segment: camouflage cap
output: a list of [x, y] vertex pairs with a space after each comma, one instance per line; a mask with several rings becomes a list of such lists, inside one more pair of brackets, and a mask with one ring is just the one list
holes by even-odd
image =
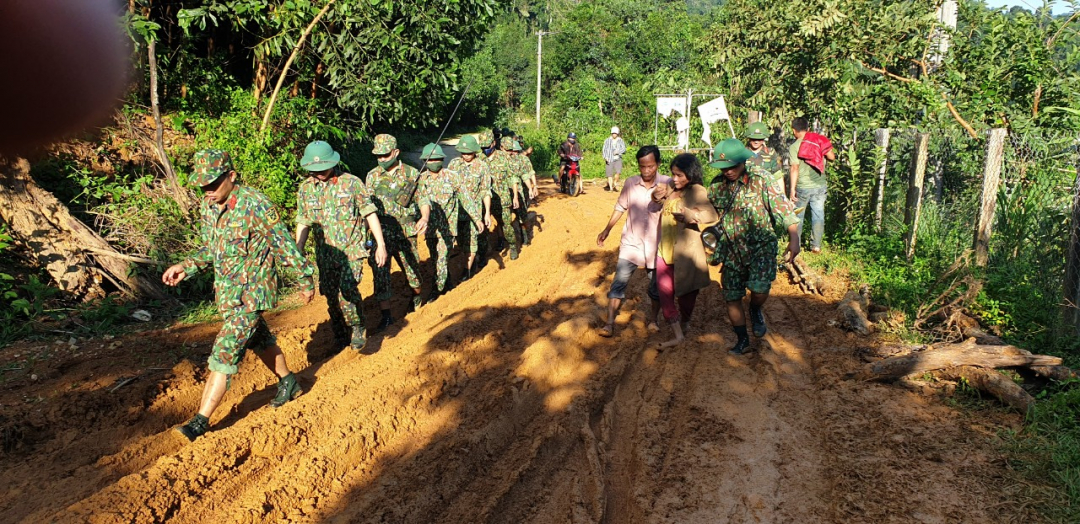
[[769, 127], [763, 122], [750, 123], [747, 129], [746, 137], [750, 139], [767, 139], [769, 136]]
[[219, 149], [204, 149], [195, 153], [193, 159], [193, 172], [190, 181], [198, 187], [210, 185], [222, 175], [234, 170], [230, 156], [226, 151]]
[[508, 136], [502, 136], [500, 143], [501, 149], [508, 151], [512, 150], [515, 143], [515, 141], [512, 137]]
[[376, 155], [385, 155], [390, 153], [395, 149], [397, 149], [397, 143], [396, 138], [388, 134], [379, 134], [374, 139], [374, 147], [372, 153]]
[[494, 140], [492, 132], [486, 130], [481, 132], [477, 135], [477, 139], [478, 143], [485, 146], [491, 144]]

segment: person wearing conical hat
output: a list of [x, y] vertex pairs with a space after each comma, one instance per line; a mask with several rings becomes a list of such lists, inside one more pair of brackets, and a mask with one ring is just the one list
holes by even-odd
[[708, 230], [715, 231], [716, 247], [709, 260], [712, 265], [722, 264], [721, 284], [729, 318], [738, 341], [729, 351], [734, 354], [741, 355], [751, 350], [742, 303], [748, 288], [750, 292], [750, 317], [755, 337], [763, 337], [767, 330], [762, 308], [768, 298], [772, 283], [776, 278], [777, 229], [785, 229], [790, 239], [785, 258], [790, 262], [799, 254], [798, 222], [791, 202], [771, 184], [765, 170], [747, 163], [754, 155], [737, 138], [730, 138], [715, 145], [711, 167], [720, 169], [721, 175], [714, 178], [708, 188], [708, 198], [718, 212], [719, 222]]
[[462, 280], [468, 280], [478, 269], [477, 254], [486, 252], [486, 245], [480, 245], [486, 235], [487, 229], [491, 225], [492, 175], [488, 163], [479, 156], [482, 152], [476, 138], [471, 135], [464, 135], [454, 148], [462, 155], [450, 162], [448, 168], [461, 176], [461, 186], [458, 191], [460, 207], [463, 214], [465, 231], [459, 231], [458, 239], [466, 235], [469, 243], [469, 251], [466, 269]]
[[[306, 147], [300, 163], [308, 176], [300, 184], [297, 197], [296, 242], [302, 252], [312, 230], [314, 230], [316, 263], [320, 275], [319, 284], [320, 292], [325, 296], [336, 344], [340, 347], [350, 346], [357, 351], [363, 351], [367, 341], [367, 332], [362, 299], [359, 288], [366, 259], [373, 255], [378, 266], [386, 265], [387, 251], [380, 223], [369, 190], [357, 176], [339, 170], [340, 155], [326, 141], [314, 141]], [[369, 231], [375, 242], [374, 253], [366, 243]]]

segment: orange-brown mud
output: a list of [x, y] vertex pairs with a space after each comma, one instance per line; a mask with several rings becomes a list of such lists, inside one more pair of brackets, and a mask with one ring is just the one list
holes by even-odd
[[[334, 353], [323, 302], [268, 316], [271, 326], [305, 389], [303, 396], [277, 410], [266, 406], [274, 392], [274, 376], [249, 354], [206, 435], [189, 444], [171, 429], [193, 415], [199, 400], [207, 353], [218, 326], [181, 327], [102, 341], [21, 344], [0, 352], [0, 365], [32, 367], [0, 387], [0, 421], [5, 447], [0, 459], [0, 522], [250, 522], [529, 523], [1030, 522], [1036, 519], [1016, 499], [996, 434], [1001, 428], [1020, 425], [1019, 417], [1000, 413], [974, 417], [912, 387], [861, 382], [847, 377], [862, 364], [860, 349], [881, 342], [856, 337], [828, 324], [847, 284], [834, 275], [826, 298], [803, 296], [781, 277], [766, 308], [771, 333], [748, 358], [731, 356], [724, 349], [733, 342], [717, 284], [701, 294], [685, 346], [660, 352], [651, 347], [671, 334], [647, 332], [644, 273], [634, 278], [613, 339], [596, 335], [617, 253], [618, 227], [604, 249], [596, 246], [595, 237], [610, 215], [615, 196], [596, 185], [576, 199], [554, 194], [548, 181], [538, 211], [543, 227], [518, 261], [494, 257], [478, 276], [404, 319], [385, 336], [372, 336], [370, 354]], [[377, 305], [367, 301], [369, 325], [378, 322]], [[365, 297], [371, 294], [370, 272], [363, 281]], [[395, 286], [404, 291], [405, 283], [395, 268]], [[452, 259], [455, 274], [461, 270], [461, 256]], [[27, 354], [49, 357], [27, 363]]]

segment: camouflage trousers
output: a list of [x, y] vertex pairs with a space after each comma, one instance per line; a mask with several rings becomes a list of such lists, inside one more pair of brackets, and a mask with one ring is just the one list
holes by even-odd
[[363, 307], [363, 298], [359, 290], [363, 272], [363, 259], [351, 260], [342, 253], [322, 253], [317, 250], [316, 257], [320, 278], [319, 283], [320, 293], [325, 296], [332, 329], [335, 337], [341, 340], [348, 340], [351, 336], [351, 328], [355, 326], [366, 329]]
[[376, 299], [380, 301], [390, 300], [392, 296], [391, 281], [391, 264], [394, 259], [406, 275], [410, 287], [417, 291], [421, 288], [419, 255], [415, 236], [407, 237], [401, 229], [396, 227], [388, 227], [383, 229], [384, 239], [389, 257], [384, 266], [379, 267], [374, 256], [369, 257], [369, 264], [372, 266]]
[[480, 249], [482, 243], [486, 251], [486, 244], [484, 240], [485, 235], [481, 235], [481, 229], [477, 227], [474, 221], [478, 216], [481, 224], [486, 217], [479, 216], [483, 214], [483, 203], [474, 199], [462, 200], [460, 212], [458, 215], [458, 233], [457, 238], [461, 241], [468, 241], [468, 254], [475, 254], [482, 251]]
[[772, 283], [776, 277], [778, 246], [776, 241], [750, 244], [745, 254], [750, 255], [744, 260], [730, 261], [723, 264], [721, 276], [721, 284], [725, 301], [732, 302], [743, 300], [748, 288], [751, 292], [763, 294], [769, 293]]
[[531, 224], [528, 219], [529, 199], [528, 188], [523, 185], [519, 193], [519, 206], [515, 211], [520, 229], [521, 239], [523, 244], [527, 244], [531, 242], [532, 236]]
[[500, 226], [504, 237], [511, 250], [518, 250], [520, 247], [514, 226], [514, 211], [512, 207], [513, 202], [510, 191], [501, 191], [497, 192], [493, 191], [492, 202], [492, 215], [496, 217], [500, 220]]
[[229, 375], [237, 374], [239, 364], [248, 348], [258, 352], [268, 347], [276, 345], [276, 339], [270, 332], [261, 311], [250, 312], [235, 310], [222, 311], [224, 323], [215, 341], [208, 360], [209, 370]]
[[455, 236], [449, 222], [444, 214], [436, 211], [433, 205], [425, 237], [431, 258], [435, 260], [436, 266], [436, 272], [434, 288], [440, 292], [445, 291], [449, 285], [449, 273], [448, 269], [450, 250], [454, 246]]

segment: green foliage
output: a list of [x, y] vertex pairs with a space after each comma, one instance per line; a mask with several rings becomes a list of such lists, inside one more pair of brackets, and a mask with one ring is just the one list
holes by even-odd
[[[297, 186], [300, 180], [299, 160], [307, 143], [316, 140], [328, 140], [345, 158], [345, 164], [349, 165], [349, 159], [361, 151], [359, 140], [363, 135], [356, 131], [348, 132], [335, 114], [321, 109], [318, 103], [309, 99], [293, 98], [282, 100], [266, 133], [258, 133], [260, 117], [255, 114], [256, 103], [252, 94], [239, 90], [233, 90], [231, 98], [231, 107], [220, 116], [190, 115], [195, 131], [194, 149], [219, 148], [229, 152], [243, 183], [250, 185], [262, 191], [289, 217], [295, 211]], [[178, 151], [178, 163], [185, 167], [180, 172], [185, 175], [192, 151]]]

